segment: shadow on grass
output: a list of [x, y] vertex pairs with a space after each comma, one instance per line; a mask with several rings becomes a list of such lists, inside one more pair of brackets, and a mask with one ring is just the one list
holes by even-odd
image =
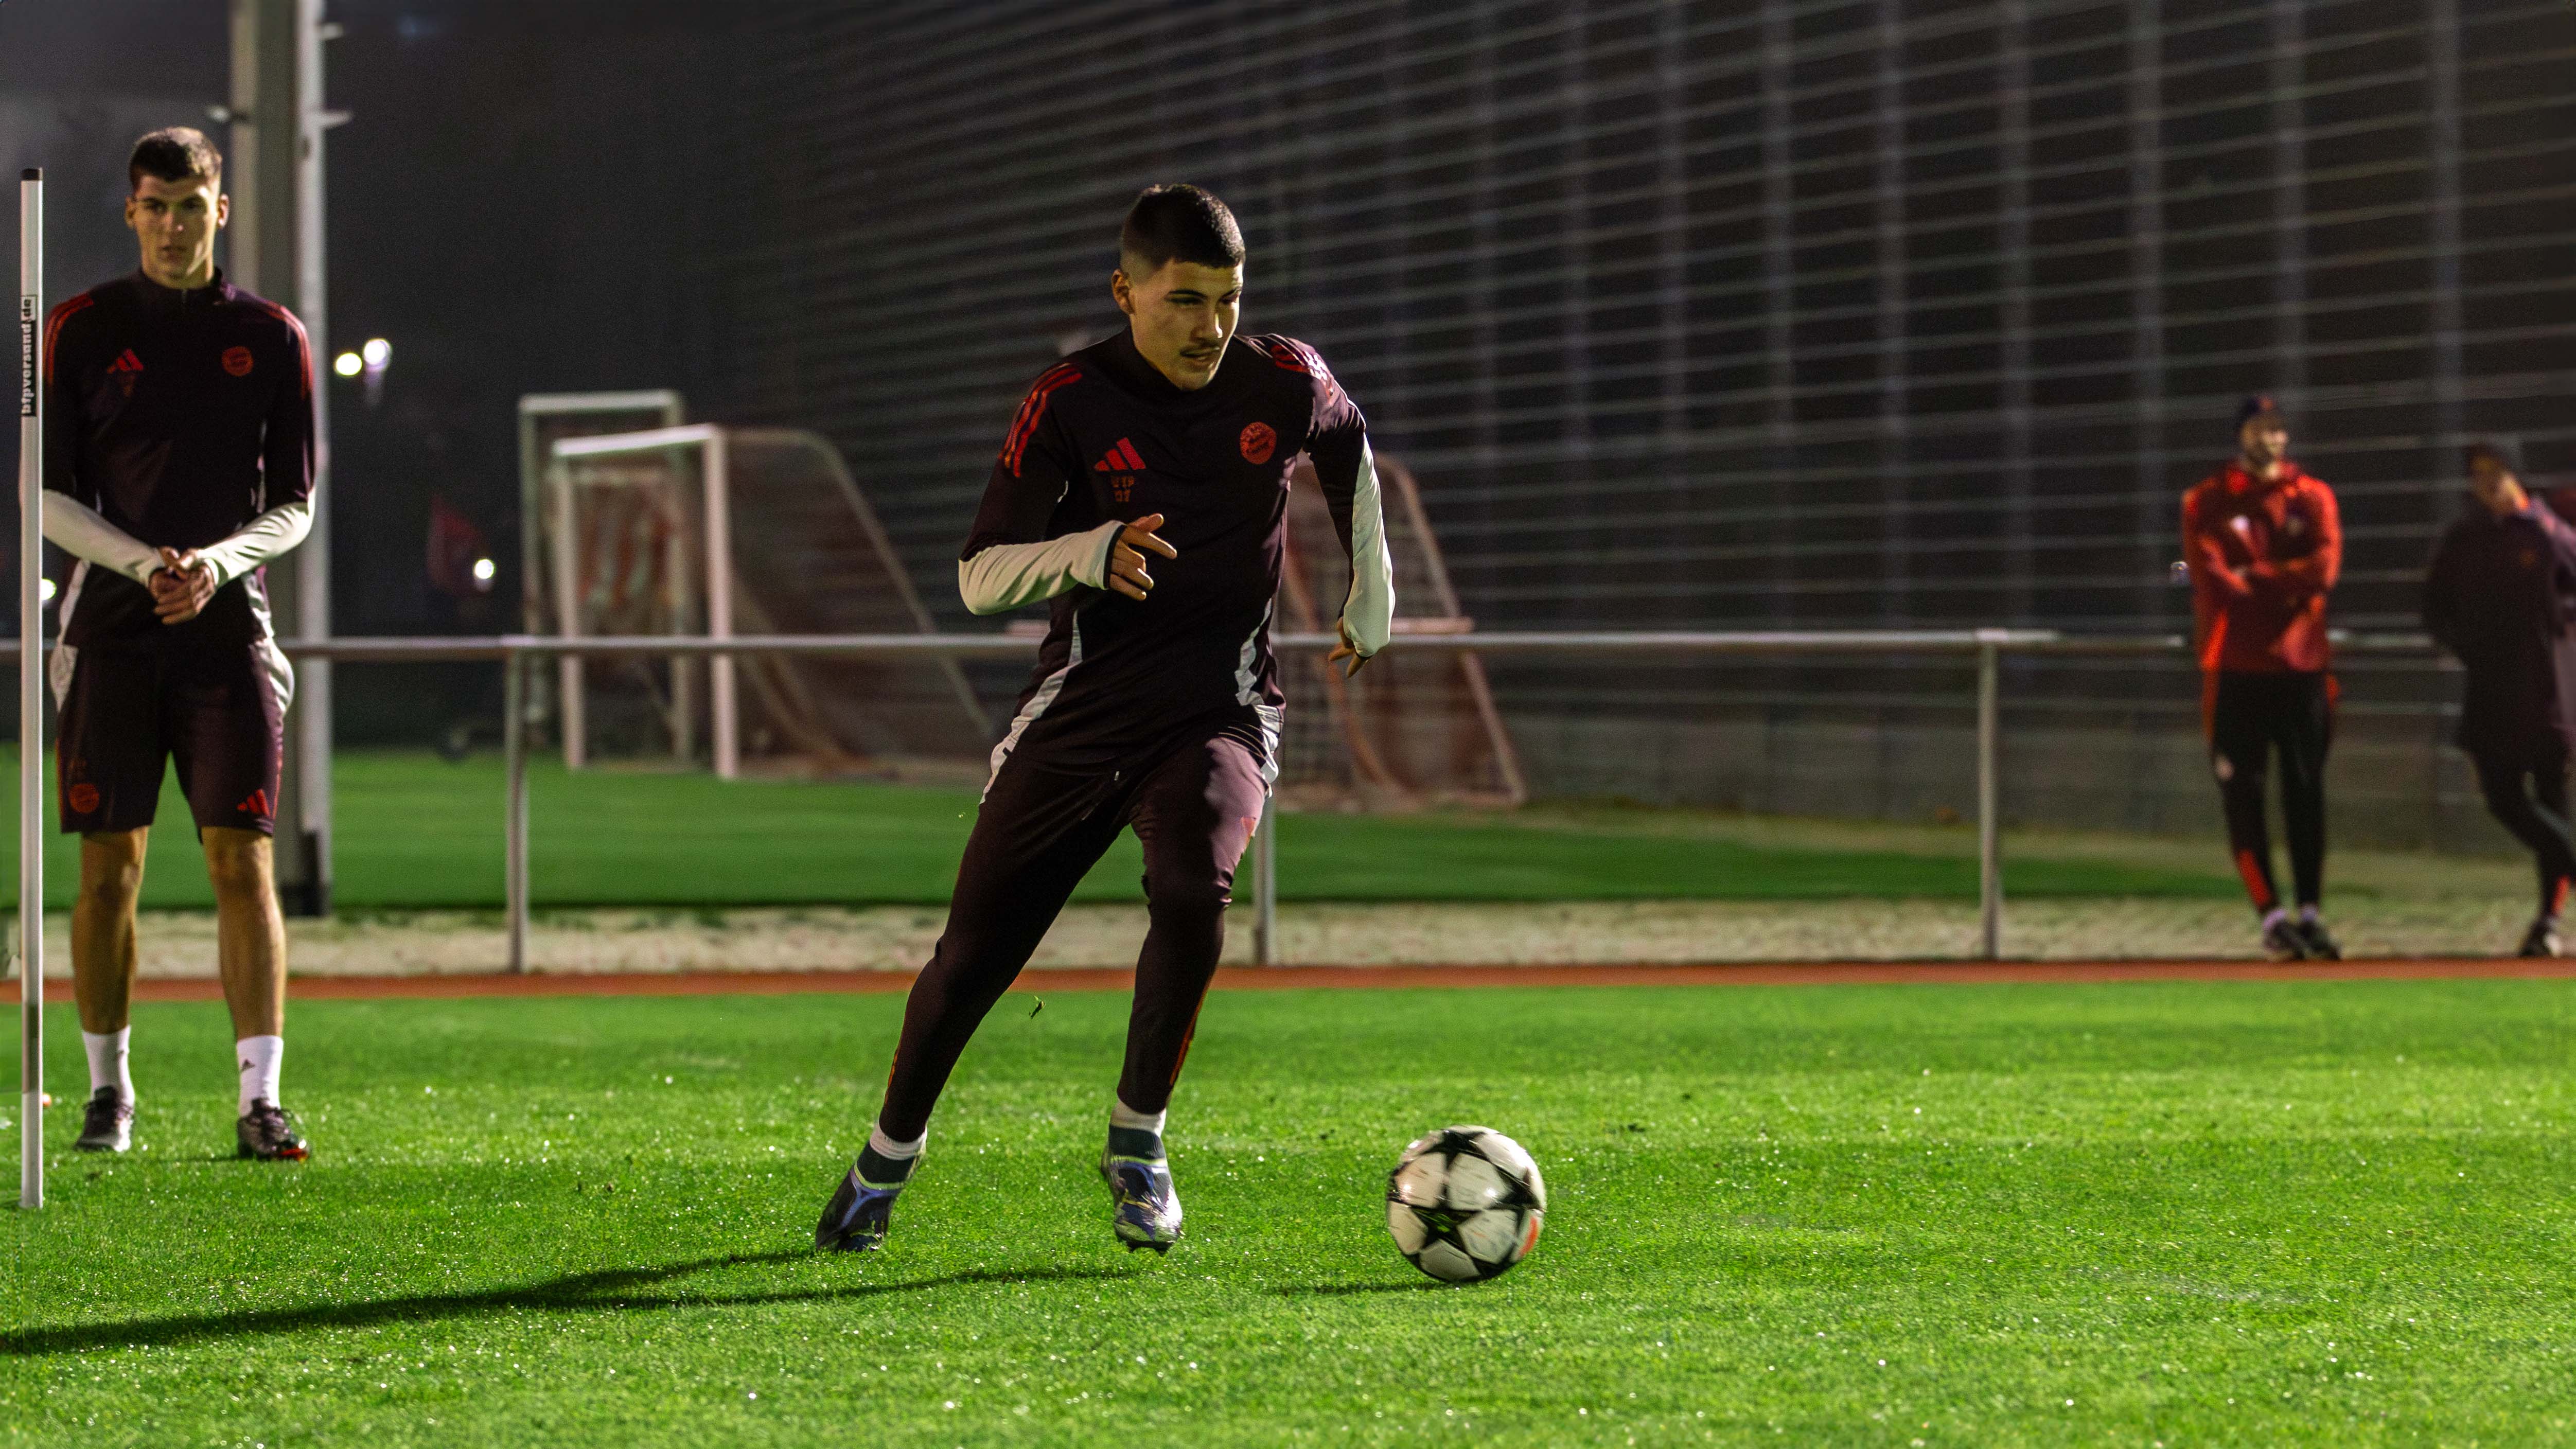
[[1333, 1296], [1434, 1291], [1474, 1285], [1449, 1283], [1425, 1279], [1420, 1281], [1389, 1283], [1356, 1283], [1276, 1286], [1269, 1290], [1273, 1295], [1283, 1297]]
[[795, 1290], [702, 1295], [644, 1291], [697, 1273], [736, 1267], [773, 1266], [817, 1258], [816, 1252], [802, 1248], [755, 1254], [735, 1254], [648, 1267], [579, 1273], [515, 1287], [291, 1308], [152, 1318], [0, 1333], [0, 1356], [31, 1357], [126, 1347], [165, 1346], [329, 1328], [469, 1318], [512, 1312], [600, 1312], [840, 1301], [948, 1287], [1027, 1282], [1111, 1281], [1128, 1275], [1111, 1269], [1056, 1267], [1023, 1270], [970, 1270], [921, 1279]]

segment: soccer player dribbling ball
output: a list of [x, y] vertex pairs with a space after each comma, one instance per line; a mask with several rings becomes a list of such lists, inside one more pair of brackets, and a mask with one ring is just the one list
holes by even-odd
[[44, 536], [80, 560], [63, 594], [49, 677], [59, 711], [57, 763], [61, 829], [83, 837], [71, 935], [76, 994], [92, 1081], [79, 1149], [122, 1152], [130, 1146], [136, 1096], [128, 1064], [129, 1001], [136, 968], [136, 903], [166, 761], [175, 762], [217, 898], [219, 970], [236, 1037], [238, 1153], [261, 1160], [302, 1159], [308, 1150], [280, 1103], [285, 937], [273, 879], [272, 842], [292, 673], [274, 638], [261, 567], [299, 544], [310, 529], [315, 436], [312, 364], [304, 328], [287, 310], [230, 284], [213, 264], [214, 237], [228, 216], [220, 155], [199, 131], [174, 127], [143, 136], [132, 151], [125, 219], [140, 243], [140, 270], [69, 299], [49, 315], [42, 358], [46, 403]]
[[[2330, 488], [2289, 459], [2287, 425], [2270, 396], [2246, 398], [2238, 411], [2238, 456], [2185, 494], [2182, 531], [2194, 601], [2204, 723], [2233, 857], [2261, 923], [2261, 944], [2274, 960], [2338, 959], [2341, 951], [2320, 918], [2325, 839], [2324, 767], [2331, 740], [2334, 683], [2330, 675], [2326, 608], [2340, 571], [2342, 544], [2337, 502]], [[2265, 810], [2265, 780], [2276, 751], [2296, 913], [2281, 901], [2273, 873]]]
[[934, 1104], [966, 1042], [1027, 961], [1074, 888], [1124, 828], [1143, 845], [1149, 926], [1140, 954], [1126, 1048], [1099, 1169], [1112, 1199], [1114, 1233], [1128, 1247], [1166, 1251], [1181, 1235], [1183, 1217], [1162, 1141], [1166, 1112], [1221, 945], [1231, 883], [1275, 781], [1283, 697], [1267, 633], [1282, 570], [1290, 466], [1307, 454], [1354, 570], [1331, 659], [1353, 674], [1388, 640], [1393, 584], [1364, 418], [1311, 348], [1283, 336], [1236, 336], [1246, 254], [1233, 216], [1217, 198], [1192, 186], [1146, 190], [1125, 218], [1111, 291], [1129, 326], [1040, 374], [1009, 427], [958, 565], [961, 595], [979, 616], [1047, 601], [1051, 619], [1035, 673], [999, 745], [939, 943], [911, 992], [881, 1111], [866, 1146], [827, 1204], [815, 1233], [818, 1249], [869, 1250], [883, 1244], [895, 1200], [918, 1166]]

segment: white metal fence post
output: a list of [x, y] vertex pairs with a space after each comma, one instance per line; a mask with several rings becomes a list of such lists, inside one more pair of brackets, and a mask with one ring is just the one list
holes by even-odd
[[527, 949], [529, 924], [527, 687], [532, 658], [512, 648], [503, 654], [505, 708], [504, 741], [506, 784], [505, 845], [505, 905], [508, 941], [508, 969], [516, 975], [528, 971]]
[[2002, 630], [1980, 630], [1977, 651], [1977, 771], [1980, 895], [1980, 956], [1988, 960], [1999, 959], [2002, 906], [1998, 814], [1999, 682]]
[[43, 182], [40, 168], [23, 170], [20, 193], [20, 282], [19, 323], [22, 375], [20, 404], [19, 675], [19, 958], [22, 1023], [22, 1209], [44, 1206], [43, 1114], [43, 1003], [44, 949], [42, 736], [44, 680], [42, 598], [42, 383], [39, 333], [46, 319], [43, 298]]
[[1266, 967], [1280, 964], [1277, 919], [1277, 888], [1276, 877], [1278, 804], [1275, 795], [1266, 802], [1255, 833], [1255, 855], [1254, 866], [1256, 899], [1255, 950], [1256, 964]]

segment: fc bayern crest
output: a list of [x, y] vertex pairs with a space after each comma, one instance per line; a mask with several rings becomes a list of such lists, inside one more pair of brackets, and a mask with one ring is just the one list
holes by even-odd
[[222, 354], [221, 362], [226, 372], [235, 377], [246, 377], [254, 368], [254, 355], [248, 347], [234, 345]]
[[1248, 425], [1242, 432], [1239, 439], [1241, 455], [1248, 463], [1259, 465], [1268, 462], [1274, 454], [1277, 439], [1275, 432], [1268, 424], [1256, 421]]

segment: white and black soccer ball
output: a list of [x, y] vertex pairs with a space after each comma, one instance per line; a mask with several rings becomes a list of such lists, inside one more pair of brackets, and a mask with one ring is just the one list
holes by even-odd
[[1425, 1135], [1407, 1148], [1388, 1179], [1388, 1229], [1407, 1260], [1434, 1278], [1454, 1282], [1483, 1280], [1499, 1276], [1523, 1258], [1538, 1239], [1545, 1208], [1545, 1189], [1539, 1169], [1527, 1151], [1507, 1136], [1481, 1126], [1453, 1126]]

